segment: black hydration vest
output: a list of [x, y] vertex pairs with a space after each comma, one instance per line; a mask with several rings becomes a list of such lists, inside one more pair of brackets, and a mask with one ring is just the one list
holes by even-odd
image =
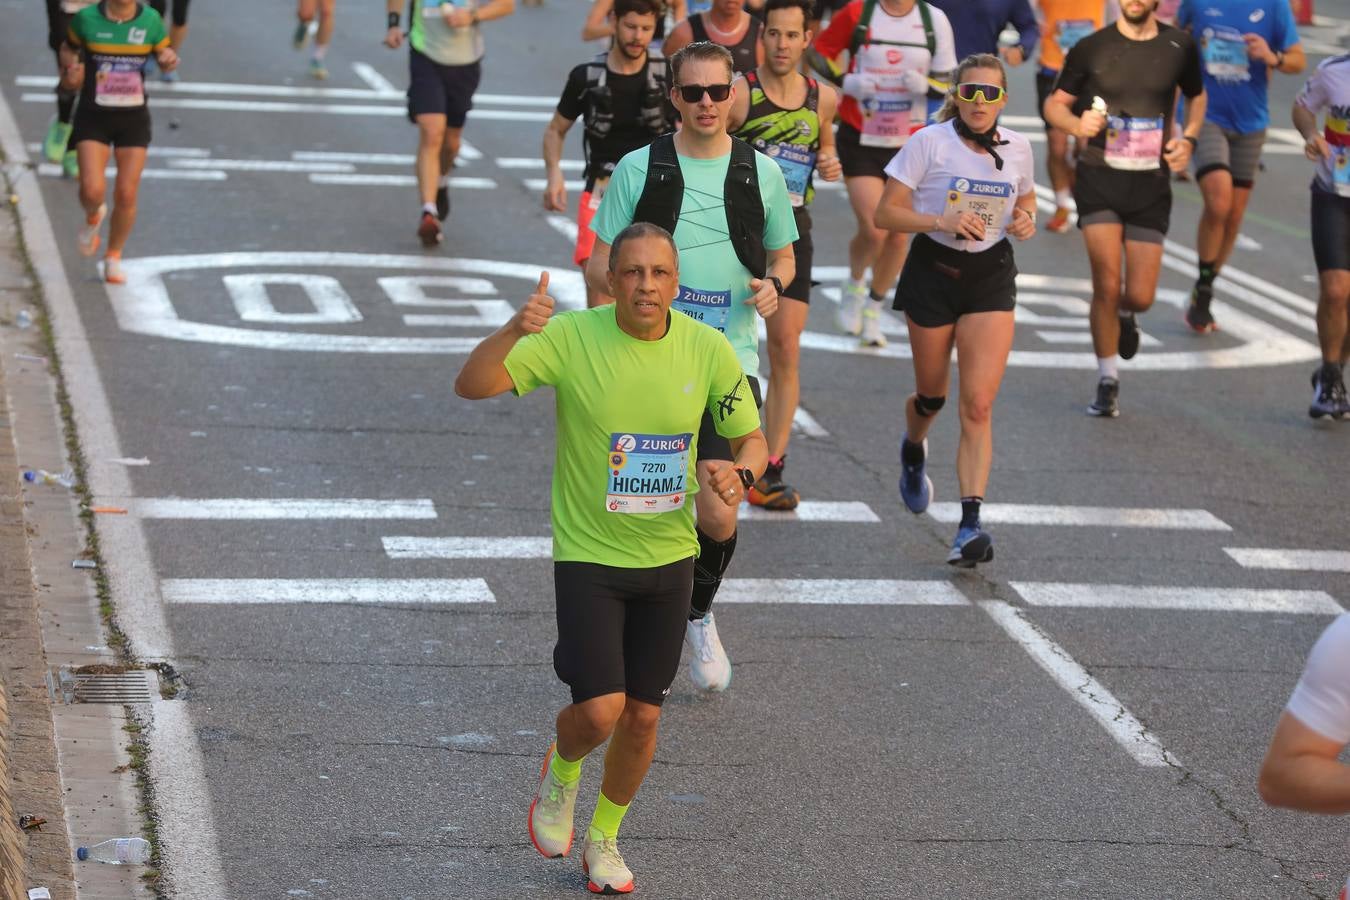
[[[597, 55], [587, 66], [587, 77], [584, 99], [586, 106], [584, 118], [584, 134], [588, 142], [604, 141], [609, 135], [614, 123], [611, 92], [607, 84], [608, 70], [607, 62], [608, 52]], [[641, 124], [655, 136], [664, 133], [669, 127], [666, 109], [666, 92], [669, 84], [667, 60], [658, 53], [650, 51], [645, 65], [646, 79], [639, 115]]]
[[[724, 184], [724, 203], [730, 241], [741, 264], [756, 278], [764, 277], [767, 264], [767, 253], [763, 245], [765, 214], [758, 184], [755, 151], [745, 142], [733, 137], [731, 156]], [[645, 222], [657, 225], [674, 234], [684, 195], [684, 184], [672, 133], [657, 138], [651, 145], [645, 185], [633, 213], [633, 222]]]

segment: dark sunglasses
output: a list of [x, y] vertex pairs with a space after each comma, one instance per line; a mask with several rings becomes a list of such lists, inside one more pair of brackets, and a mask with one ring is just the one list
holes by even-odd
[[958, 99], [965, 102], [975, 102], [977, 98], [985, 103], [993, 103], [1002, 100], [1005, 92], [1003, 87], [997, 85], [982, 83], [961, 83], [956, 86], [956, 94]]
[[732, 84], [715, 84], [709, 85], [688, 84], [677, 86], [684, 103], [699, 103], [706, 92], [714, 103], [721, 103], [729, 98]]

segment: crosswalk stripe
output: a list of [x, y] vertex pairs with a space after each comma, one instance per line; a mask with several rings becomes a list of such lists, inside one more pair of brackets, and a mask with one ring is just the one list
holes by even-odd
[[495, 596], [482, 578], [457, 579], [167, 579], [160, 583], [164, 602], [174, 604], [262, 604], [329, 603], [412, 604], [425, 605], [448, 604], [495, 603]]
[[982, 601], [979, 606], [1053, 678], [1076, 702], [1087, 710], [1117, 743], [1121, 745], [1140, 765], [1154, 767], [1180, 764], [1107, 688], [1085, 670], [1062, 648], [1026, 618], [1020, 610], [1000, 601]]
[[968, 601], [960, 591], [948, 582], [871, 579], [726, 579], [717, 593], [716, 603], [812, 605], [908, 605], [953, 606], [968, 605]]
[[[1195, 509], [1129, 508], [994, 503], [981, 505], [980, 521], [990, 524], [1065, 526], [1088, 526], [1122, 528], [1143, 528], [1231, 532], [1232, 528], [1207, 511]], [[927, 512], [937, 521], [948, 524], [960, 522], [962, 514], [961, 504], [953, 502], [931, 503]]]
[[[417, 181], [415, 175], [377, 174], [338, 174], [317, 173], [308, 175], [309, 182], [317, 184], [383, 186], [407, 186], [416, 185]], [[498, 185], [494, 179], [478, 177], [450, 177], [449, 186], [456, 189], [496, 190]]]
[[802, 501], [794, 511], [773, 511], [742, 503], [738, 510], [738, 520], [743, 521], [799, 522], [876, 523], [881, 520], [866, 503], [854, 501]]
[[552, 537], [439, 537], [387, 536], [381, 539], [386, 555], [392, 559], [517, 559], [552, 558]]
[[130, 513], [145, 519], [209, 520], [279, 520], [302, 519], [325, 520], [421, 519], [435, 519], [437, 515], [431, 499], [384, 500], [372, 499], [270, 499], [216, 498], [204, 499], [168, 497], [164, 498], [136, 498], [127, 504]]
[[1334, 598], [1322, 591], [1308, 590], [1209, 588], [1031, 582], [1011, 582], [1010, 586], [1031, 606], [1196, 611], [1271, 612], [1322, 615], [1338, 615], [1344, 611]]
[[[228, 176], [226, 172], [219, 170], [202, 171], [198, 170], [181, 170], [150, 168], [142, 169], [141, 175], [143, 179], [195, 181], [210, 181], [214, 182], [227, 180]], [[37, 168], [38, 174], [43, 177], [50, 177], [61, 178], [64, 174], [61, 166], [48, 163], [41, 163]], [[115, 167], [110, 163], [108, 170], [110, 174], [115, 171]]]
[[1223, 551], [1244, 568], [1261, 569], [1316, 571], [1350, 573], [1350, 551], [1253, 548], [1233, 548], [1225, 547]]

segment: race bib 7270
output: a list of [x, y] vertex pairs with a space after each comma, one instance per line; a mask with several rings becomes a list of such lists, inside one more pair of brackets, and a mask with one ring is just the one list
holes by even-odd
[[606, 508], [609, 512], [625, 514], [665, 512], [679, 508], [685, 504], [687, 489], [686, 485], [692, 434], [661, 435], [634, 433], [612, 433], [610, 438]]

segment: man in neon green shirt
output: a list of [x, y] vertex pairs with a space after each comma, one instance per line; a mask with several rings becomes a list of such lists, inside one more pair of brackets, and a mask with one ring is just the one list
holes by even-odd
[[[573, 814], [583, 758], [611, 737], [602, 786], [584, 846], [583, 863], [593, 893], [631, 892], [634, 878], [617, 850], [618, 827], [653, 758], [661, 705], [677, 672], [699, 545], [688, 498], [706, 489], [733, 512], [767, 463], [767, 447], [747, 380], [730, 345], [718, 332], [670, 309], [680, 284], [675, 242], [666, 231], [646, 223], [627, 226], [614, 240], [605, 292], [615, 304], [553, 316], [547, 273], [517, 316], [474, 349], [454, 384], [459, 396], [479, 400], [510, 390], [521, 396], [543, 385], [555, 386], [558, 435], [551, 499], [558, 633], [554, 670], [570, 686], [573, 702], [561, 711], [527, 823], [532, 843], [545, 857], [565, 856], [573, 843]], [[697, 455], [699, 424], [705, 410], [734, 451], [734, 462], [715, 462], [707, 484], [687, 477]]]
[[[631, 152], [620, 161], [591, 224], [597, 237], [586, 272], [589, 287], [602, 290], [612, 241], [624, 227], [654, 208], [648, 170], [677, 169], [684, 193], [673, 198], [661, 191], [660, 212], [676, 212], [673, 232], [680, 258], [680, 294], [674, 308], [724, 332], [740, 361], [758, 406], [758, 315], [767, 318], [775, 314], [785, 285], [792, 284], [796, 272], [793, 244], [799, 237], [782, 170], [771, 159], [734, 140], [726, 131], [735, 96], [730, 51], [715, 43], [699, 42], [685, 46], [671, 58], [671, 100], [682, 118], [682, 128], [673, 138], [673, 161], [661, 163], [663, 145], [672, 138], [659, 138], [651, 146]], [[722, 691], [730, 683], [731, 669], [710, 608], [734, 552], [737, 538], [737, 511], [709, 501], [707, 495], [696, 503], [699, 552], [687, 636], [691, 648], [690, 671], [694, 682], [704, 690]], [[698, 476], [701, 482], [710, 476], [710, 465], [735, 458], [706, 416], [701, 428]], [[754, 161], [754, 197], [747, 197], [730, 178], [740, 170], [736, 157], [747, 154]], [[751, 271], [741, 255], [750, 256], [752, 249], [759, 252], [758, 271]], [[750, 226], [762, 220], [759, 234]], [[747, 249], [751, 241], [762, 246]]]

